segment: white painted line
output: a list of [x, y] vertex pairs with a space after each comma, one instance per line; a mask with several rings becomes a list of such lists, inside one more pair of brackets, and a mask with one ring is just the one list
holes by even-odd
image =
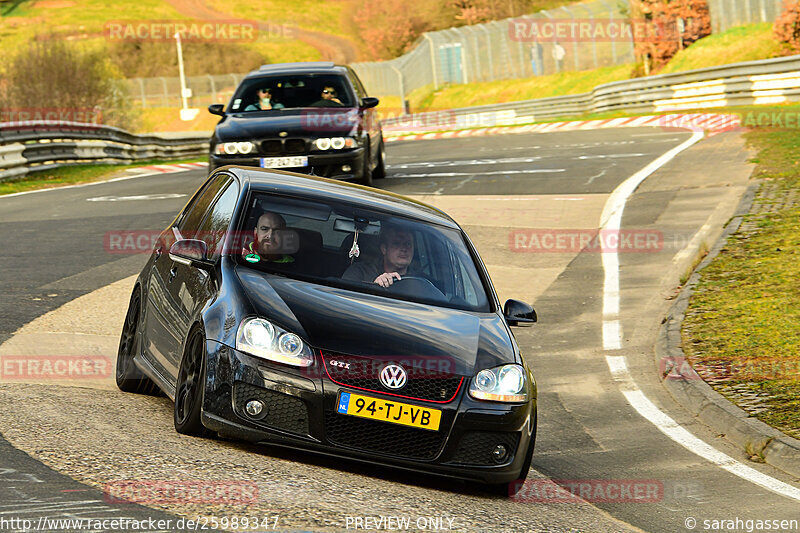
[[474, 173], [463, 173], [459, 172], [445, 173], [409, 174], [402, 173], [389, 175], [387, 178], [399, 178], [422, 177], [448, 177], [471, 176], [507, 175], [518, 174], [531, 174], [554, 173], [566, 172], [566, 169], [531, 169], [529, 170], [518, 170], [498, 171]]
[[621, 391], [629, 404], [642, 416], [650, 421], [663, 433], [676, 442], [697, 455], [739, 477], [773, 492], [800, 502], [800, 489], [765, 474], [736, 460], [706, 443], [692, 434], [659, 409], [639, 390]]
[[[80, 188], [96, 185], [146, 177], [157, 175], [162, 176], [164, 172], [148, 172], [150, 173], [137, 174], [100, 181], [80, 184], [34, 190], [0, 195], [0, 200], [7, 198], [37, 193], [52, 191], [58, 191], [67, 189]], [[188, 169], [177, 171], [178, 172], [184, 172], [198, 169]]]
[[603, 344], [604, 350], [617, 350], [621, 349], [621, 340], [622, 334], [621, 325], [619, 320], [607, 320], [603, 322]]
[[[606, 361], [613, 379], [620, 383], [620, 390], [630, 405], [641, 415], [671, 439], [693, 453], [739, 477], [785, 497], [800, 501], [800, 489], [776, 479], [742, 463], [718, 450], [692, 434], [653, 404], [638, 387], [627, 368], [626, 357], [606, 355]], [[703, 138], [703, 132], [695, 132], [690, 139], [667, 152], [618, 186], [606, 202], [601, 219], [601, 229], [619, 230], [626, 201], [643, 180], [683, 151]], [[621, 326], [618, 319], [619, 307], [619, 260], [616, 252], [603, 254], [604, 281], [602, 330], [604, 350], [621, 349]], [[706, 223], [691, 241], [703, 234]]]

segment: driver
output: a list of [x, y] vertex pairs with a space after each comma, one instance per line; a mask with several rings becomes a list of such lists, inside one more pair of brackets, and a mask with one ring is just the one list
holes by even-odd
[[342, 275], [342, 280], [357, 281], [368, 283], [374, 283], [386, 288], [392, 285], [395, 280], [401, 280], [403, 275], [416, 275], [409, 268], [414, 256], [414, 243], [413, 234], [409, 231], [386, 225], [381, 231], [379, 241], [382, 258], [375, 262], [365, 261], [352, 264]]
[[283, 235], [286, 224], [285, 219], [280, 215], [270, 211], [266, 211], [259, 218], [253, 233], [255, 239], [242, 251], [246, 261], [255, 263], [261, 261], [276, 263], [294, 263], [294, 258], [290, 255], [281, 253], [284, 248]]

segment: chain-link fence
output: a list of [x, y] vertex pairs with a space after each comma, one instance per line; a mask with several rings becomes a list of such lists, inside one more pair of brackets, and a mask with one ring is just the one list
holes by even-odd
[[713, 33], [724, 31], [732, 27], [747, 24], [763, 22], [774, 22], [783, 11], [783, 0], [707, 0], [712, 20], [712, 29]]
[[[631, 22], [619, 9], [628, 3], [617, 0], [595, 0], [511, 19], [424, 33], [411, 51], [393, 60], [352, 64], [370, 94], [380, 96], [400, 96], [404, 98], [413, 90], [424, 87], [438, 88], [445, 85], [520, 78], [630, 63], [634, 61], [633, 40], [642, 38], [642, 28]], [[774, 21], [782, 12], [782, 0], [708, 0], [714, 33], [737, 25]], [[130, 95], [144, 107], [179, 107], [182, 103], [179, 77], [128, 79]], [[227, 103], [244, 74], [229, 74], [187, 77], [187, 86], [191, 91], [190, 106], [200, 107], [214, 103]]]
[[[130, 97], [142, 107], [181, 107], [181, 86], [179, 77], [157, 77], [155, 78], [135, 78], [126, 80]], [[226, 74], [224, 75], [211, 75], [186, 77], [186, 86], [191, 92], [190, 101], [192, 106], [205, 106], [215, 103], [227, 104], [239, 83], [246, 74]]]
[[634, 62], [632, 31], [629, 22], [625, 20], [616, 0], [600, 0], [592, 2], [563, 7], [511, 19], [426, 33], [420, 38], [412, 51], [394, 60], [352, 64], [369, 92], [380, 95], [393, 95], [404, 96], [416, 89], [425, 86], [439, 87], [443, 85], [520, 78], [550, 74], [568, 70], [583, 70]]

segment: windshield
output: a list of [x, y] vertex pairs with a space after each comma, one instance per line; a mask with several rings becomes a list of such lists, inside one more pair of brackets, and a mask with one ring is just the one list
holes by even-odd
[[354, 99], [344, 76], [327, 74], [287, 74], [261, 77], [245, 80], [237, 89], [229, 106], [228, 112], [250, 112], [297, 108], [320, 107], [345, 108], [355, 106]]
[[[329, 202], [283, 198], [257, 193], [251, 197], [241, 230], [245, 238], [241, 252], [235, 254], [237, 262], [244, 267], [296, 279], [394, 298], [472, 311], [489, 312], [490, 308], [485, 287], [460, 231], [348, 205]], [[392, 275], [392, 285], [383, 288], [376, 280], [386, 274]]]

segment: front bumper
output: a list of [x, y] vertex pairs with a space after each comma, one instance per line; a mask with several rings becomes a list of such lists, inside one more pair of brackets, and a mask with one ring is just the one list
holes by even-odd
[[[361, 180], [363, 176], [364, 162], [366, 150], [362, 147], [327, 153], [319, 153], [291, 154], [295, 156], [307, 156], [309, 165], [305, 167], [287, 168], [279, 168], [283, 170], [307, 174], [334, 179], [353, 180]], [[230, 165], [260, 167], [261, 156], [234, 156], [209, 154], [209, 172], [221, 166]], [[349, 170], [342, 168], [349, 166]]]
[[[473, 399], [467, 394], [467, 380], [454, 399], [446, 404], [404, 399], [403, 403], [442, 410], [441, 428], [436, 432], [339, 414], [336, 409], [339, 391], [349, 391], [391, 400], [395, 398], [336, 384], [320, 372], [319, 363], [309, 370], [292, 369], [253, 357], [212, 341], [207, 341], [207, 377], [202, 414], [203, 424], [211, 430], [240, 439], [299, 448], [370, 463], [488, 483], [509, 483], [518, 478], [534, 435], [532, 425], [536, 410], [535, 399], [526, 404], [491, 404]], [[260, 399], [268, 408], [258, 417], [250, 417], [243, 406], [251, 399]], [[491, 451], [499, 443], [508, 448], [508, 456], [500, 463], [494, 461]]]

